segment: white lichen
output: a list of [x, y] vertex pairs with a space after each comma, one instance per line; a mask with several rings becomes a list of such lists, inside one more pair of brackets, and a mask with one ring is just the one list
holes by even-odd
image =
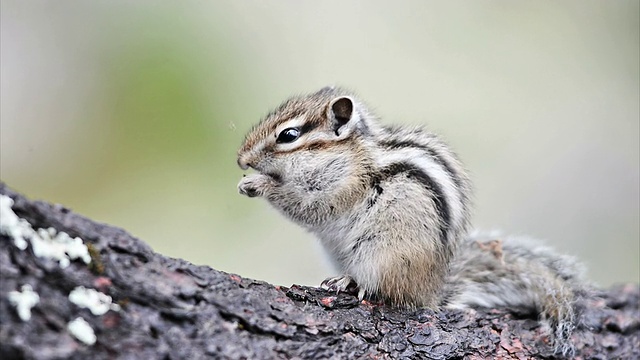
[[30, 238], [34, 232], [29, 223], [24, 220], [19, 218], [12, 210], [12, 206], [14, 203], [13, 199], [5, 195], [0, 195], [0, 233], [11, 237], [14, 241], [14, 245], [21, 250], [25, 250], [28, 244], [24, 237]]
[[0, 232], [12, 238], [16, 247], [22, 250], [26, 249], [28, 244], [26, 240], [29, 240], [34, 253], [38, 257], [49, 258], [58, 261], [61, 268], [65, 268], [69, 266], [71, 260], [80, 259], [88, 265], [91, 260], [88, 249], [80, 237], [72, 238], [65, 232], [58, 232], [53, 228], [33, 230], [30, 224], [25, 220], [18, 217], [13, 211], [11, 207], [14, 203], [12, 199], [5, 195], [0, 195]]
[[72, 238], [64, 232], [60, 232], [56, 234], [56, 230], [52, 227], [47, 229], [38, 229], [37, 236], [30, 238], [34, 254], [39, 257], [44, 257], [58, 260], [61, 268], [65, 268], [69, 266], [71, 260], [80, 259], [89, 264], [91, 260], [88, 250], [80, 237]]
[[75, 338], [84, 343], [88, 345], [92, 345], [96, 343], [97, 338], [91, 326], [83, 319], [83, 318], [79, 317], [68, 323], [67, 329]]
[[9, 302], [16, 307], [16, 310], [18, 315], [22, 321], [26, 321], [30, 320], [31, 316], [31, 310], [39, 301], [39, 295], [33, 291], [31, 285], [26, 284], [21, 287], [21, 291], [13, 291], [9, 292], [8, 297]]
[[69, 295], [70, 301], [80, 307], [89, 309], [93, 315], [102, 315], [111, 310], [116, 311], [120, 311], [120, 306], [112, 303], [112, 298], [108, 295], [93, 289], [88, 289], [82, 286], [80, 286], [73, 289]]

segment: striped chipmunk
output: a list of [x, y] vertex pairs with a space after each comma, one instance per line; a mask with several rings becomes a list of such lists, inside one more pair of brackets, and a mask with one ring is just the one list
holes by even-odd
[[571, 257], [556, 254], [548, 248], [519, 237], [498, 237], [484, 234], [469, 234], [471, 202], [471, 184], [465, 169], [450, 148], [437, 136], [420, 127], [384, 126], [352, 92], [329, 86], [314, 93], [290, 98], [268, 115], [248, 133], [238, 153], [238, 164], [244, 170], [251, 168], [256, 172], [242, 178], [238, 186], [239, 192], [249, 197], [263, 197], [283, 214], [315, 235], [320, 241], [341, 275], [324, 280], [321, 287], [338, 291], [357, 292], [359, 297], [377, 300], [393, 306], [437, 308], [486, 308], [503, 307], [537, 315], [551, 328], [557, 354], [571, 355], [570, 336], [578, 321], [577, 299], [586, 290], [582, 267]]

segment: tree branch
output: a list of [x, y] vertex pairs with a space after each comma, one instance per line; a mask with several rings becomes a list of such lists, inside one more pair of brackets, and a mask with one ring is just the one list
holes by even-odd
[[[0, 193], [13, 198], [13, 212], [27, 221], [33, 229], [56, 229], [40, 236], [48, 242], [61, 232], [82, 239], [92, 260], [87, 265], [80, 255], [65, 268], [49, 254], [42, 255], [33, 240], [26, 236], [28, 247], [22, 251], [15, 242], [15, 234], [5, 230], [0, 239], [0, 354], [3, 359], [16, 358], [50, 359], [55, 358], [152, 358], [197, 359], [206, 357], [239, 359], [306, 358], [418, 358], [445, 359], [476, 358], [553, 358], [550, 340], [536, 319], [523, 318], [504, 310], [454, 311], [404, 310], [359, 301], [346, 293], [337, 295], [315, 288], [294, 285], [288, 288], [241, 277], [154, 253], [148, 245], [120, 229], [99, 223], [78, 215], [61, 206], [28, 200], [0, 183]], [[573, 336], [578, 358], [640, 358], [640, 313], [638, 309], [640, 288], [636, 284], [611, 288], [586, 299], [582, 325]], [[83, 289], [79, 287], [97, 290], [112, 297], [114, 304]], [[40, 299], [30, 308], [26, 283]], [[19, 307], [30, 309], [31, 317], [27, 320], [17, 312]], [[7, 226], [7, 210], [3, 208], [3, 227]], [[91, 327], [84, 329], [82, 319]]]

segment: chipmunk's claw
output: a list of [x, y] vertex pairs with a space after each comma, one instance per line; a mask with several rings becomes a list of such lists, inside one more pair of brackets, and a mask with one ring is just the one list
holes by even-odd
[[355, 295], [357, 294], [359, 299], [362, 300], [364, 297], [364, 289], [359, 289], [357, 284], [353, 278], [348, 275], [341, 275], [339, 276], [333, 277], [325, 279], [321, 284], [320, 287], [326, 290], [334, 291], [337, 293], [343, 292]]

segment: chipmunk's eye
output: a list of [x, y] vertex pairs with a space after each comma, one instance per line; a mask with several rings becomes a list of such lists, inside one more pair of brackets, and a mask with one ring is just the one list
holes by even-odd
[[294, 141], [300, 136], [300, 132], [299, 128], [287, 128], [280, 132], [276, 140], [276, 143], [290, 143]]

